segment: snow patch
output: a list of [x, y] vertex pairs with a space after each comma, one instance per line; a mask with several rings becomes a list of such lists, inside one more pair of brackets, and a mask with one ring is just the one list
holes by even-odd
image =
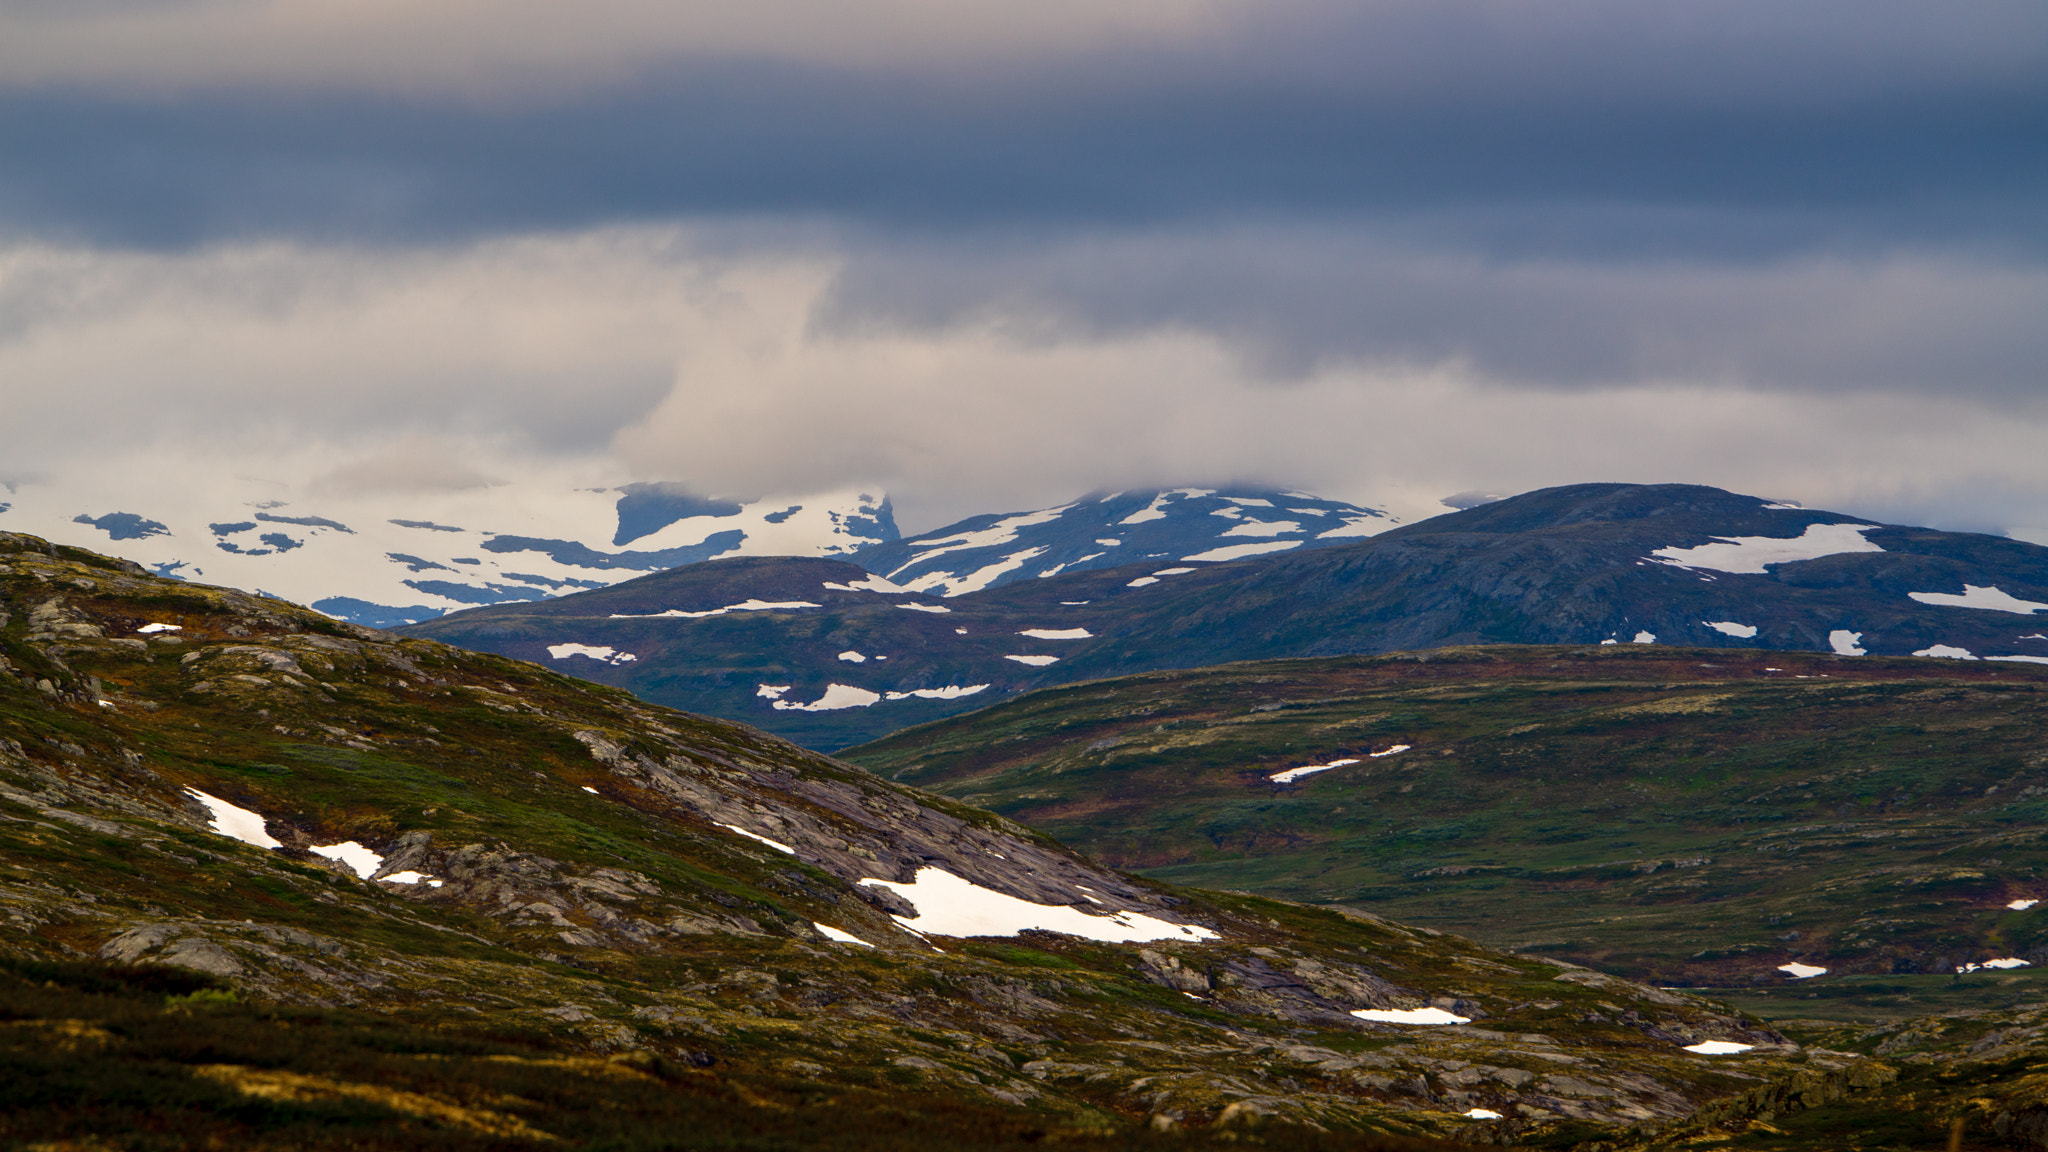
[[795, 855], [795, 849], [787, 845], [733, 825], [721, 822], [714, 822], [717, 826], [780, 851], [786, 854]]
[[1467, 1118], [1485, 1120], [1497, 1120], [1503, 1118], [1503, 1114], [1489, 1109], [1474, 1107], [1462, 1114]]
[[2004, 970], [2031, 966], [2030, 962], [2017, 958], [1998, 958], [1984, 961], [1980, 963], [1967, 963], [1954, 969], [1960, 975], [1980, 970], [1993, 969]]
[[788, 685], [779, 686], [762, 683], [757, 686], [757, 697], [776, 700], [789, 691], [794, 686]]
[[2036, 899], [2017, 899], [2010, 902], [2006, 905], [2007, 909], [2022, 911], [2030, 909], [2040, 902]]
[[1095, 544], [1106, 547], [1115, 547], [1121, 545], [1121, 540], [1115, 539], [1098, 538], [1094, 542]]
[[1653, 644], [1657, 642], [1657, 638], [1655, 634], [1647, 631], [1639, 631], [1635, 636], [1632, 642], [1638, 644]]
[[1135, 579], [1127, 583], [1126, 587], [1136, 588], [1158, 583], [1160, 582], [1158, 578], [1147, 576]]
[[1164, 576], [1186, 574], [1198, 570], [1190, 567], [1172, 567], [1170, 568], [1154, 571], [1151, 575], [1158, 576]]
[[1983, 659], [1991, 661], [2020, 662], [2048, 664], [2048, 657], [2028, 655], [2005, 655], [2001, 656], [1988, 656]]
[[1297, 767], [1272, 774], [1267, 778], [1272, 782], [1285, 784], [1304, 777], [1336, 768], [1360, 762], [1358, 758], [1340, 758], [1326, 764]]
[[778, 699], [773, 701], [774, 710], [828, 711], [857, 707], [867, 707], [882, 699], [881, 694], [850, 685], [830, 683], [819, 700], [807, 704], [793, 703]]
[[1747, 625], [1734, 622], [1725, 621], [1721, 622], [1703, 622], [1705, 626], [1730, 636], [1738, 638], [1754, 638], [1758, 631], [1758, 627], [1753, 625]]
[[260, 848], [272, 849], [284, 847], [283, 843], [268, 835], [265, 822], [261, 815], [190, 787], [185, 790], [200, 801], [212, 813], [208, 830]]
[[325, 846], [311, 846], [308, 850], [317, 855], [344, 863], [361, 878], [368, 879], [382, 866], [384, 857], [353, 840]]
[[[998, 546], [1017, 540], [1017, 530], [1050, 522], [1075, 506], [1069, 505], [1003, 518], [982, 529], [970, 530], [929, 542], [933, 546], [914, 554], [906, 563], [890, 573], [890, 577], [939, 556], [961, 550]], [[945, 581], [949, 575], [943, 572], [928, 574], [913, 581], [908, 588], [923, 589]]]
[[432, 879], [426, 874], [413, 870], [403, 870], [378, 878], [380, 882], [414, 885], [424, 882], [430, 887], [437, 888], [442, 887], [444, 882], [438, 879]]
[[[1302, 541], [1276, 541], [1226, 546], [1180, 558], [1184, 561], [1223, 562], [1252, 556], [1288, 550], [1298, 547]], [[1323, 538], [1335, 533], [1322, 533]]]
[[813, 921], [813, 927], [824, 936], [835, 942], [852, 944], [871, 948], [875, 947], [871, 943], [843, 930], [819, 923]]
[[1218, 498], [1243, 507], [1259, 507], [1270, 508], [1274, 507], [1271, 501], [1261, 498], [1246, 498], [1223, 496]]
[[889, 888], [911, 903], [919, 912], [915, 918], [891, 916], [900, 925], [917, 933], [957, 937], [1012, 936], [1033, 929], [1055, 932], [1103, 942], [1138, 942], [1165, 939], [1219, 940], [1217, 932], [1198, 925], [1181, 925], [1129, 911], [1103, 916], [1090, 914], [1073, 907], [1039, 904], [988, 889], [935, 867], [919, 868], [910, 884], [865, 877], [861, 885]]
[[1727, 1041], [1704, 1041], [1696, 1044], [1684, 1046], [1683, 1050], [1704, 1055], [1736, 1054], [1750, 1050], [1756, 1046]]
[[1086, 628], [1058, 629], [1035, 628], [1021, 631], [1016, 634], [1038, 639], [1055, 640], [1064, 640], [1093, 638], [1093, 634]]
[[163, 623], [151, 623], [135, 630], [140, 634], [152, 634], [182, 631], [182, 626]]
[[1354, 1017], [1371, 1021], [1416, 1025], [1449, 1025], [1470, 1023], [1470, 1018], [1455, 1015], [1436, 1006], [1415, 1009], [1370, 1009], [1354, 1010], [1349, 1014]]
[[637, 656], [630, 653], [617, 652], [611, 646], [593, 646], [573, 643], [546, 646], [551, 658], [559, 660], [575, 656], [582, 656], [604, 663], [616, 665], [637, 660]]
[[911, 603], [897, 605], [898, 608], [933, 613], [947, 614], [953, 611], [949, 608], [942, 606]]
[[1246, 520], [1218, 534], [1222, 537], [1236, 537], [1277, 536], [1301, 531], [1301, 524], [1296, 521], [1268, 521]]
[[612, 619], [701, 618], [724, 615], [734, 612], [755, 611], [792, 610], [822, 607], [813, 602], [765, 602], [753, 597], [743, 602], [705, 611], [686, 611], [674, 609], [652, 614], [610, 614]]
[[1835, 630], [1830, 633], [1829, 639], [1832, 650], [1835, 654], [1857, 656], [1868, 654], [1860, 645], [1864, 633], [1845, 630]]
[[1795, 979], [1808, 979], [1825, 974], [1828, 968], [1807, 965], [1795, 962], [1778, 966], [1776, 970], [1786, 973]]
[[1057, 662], [1060, 658], [1055, 656], [1039, 655], [1006, 655], [1004, 659], [1035, 667], [1042, 667]]
[[1765, 574], [1769, 565], [1815, 559], [1835, 554], [1884, 551], [1881, 547], [1863, 538], [1863, 533], [1877, 529], [1876, 525], [1838, 524], [1809, 524], [1801, 536], [1790, 538], [1754, 537], [1713, 537], [1717, 542], [1688, 548], [1670, 547], [1654, 550], [1650, 559], [1681, 568], [1719, 571], [1734, 574]]
[[836, 658], [841, 661], [855, 663], [864, 663], [869, 658], [857, 651], [851, 650], [839, 652]]
[[1966, 660], [1978, 659], [1968, 649], [1947, 645], [1937, 644], [1925, 649], [1915, 651], [1912, 655], [1925, 657], [1948, 658]]
[[909, 594], [913, 589], [895, 584], [883, 576], [871, 574], [864, 579], [847, 583], [823, 582], [822, 585], [825, 589], [851, 592], [868, 591], [886, 595]]
[[1953, 594], [1926, 592], [1911, 592], [1907, 594], [1910, 599], [1928, 605], [2001, 611], [2024, 615], [2048, 609], [2048, 603], [2028, 601], [2014, 597], [1995, 586], [1977, 586], [1964, 583], [1962, 594]]
[[976, 694], [988, 688], [989, 683], [969, 686], [954, 685], [932, 689], [915, 689], [903, 691], [888, 691], [885, 698], [891, 701], [914, 698], [948, 700]]

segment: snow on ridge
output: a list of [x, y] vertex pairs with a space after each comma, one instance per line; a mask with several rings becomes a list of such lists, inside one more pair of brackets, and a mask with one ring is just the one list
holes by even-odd
[[552, 659], [560, 660], [576, 656], [581, 656], [603, 663], [617, 665], [638, 660], [633, 653], [618, 652], [610, 646], [594, 646], [577, 643], [564, 643], [545, 646]]
[[1039, 639], [1056, 640], [1065, 640], [1093, 638], [1093, 634], [1085, 628], [1058, 629], [1034, 628], [1020, 631], [1018, 635]]
[[932, 613], [946, 614], [952, 612], [950, 608], [942, 606], [913, 603], [904, 603], [896, 606], [902, 609]]
[[836, 658], [841, 661], [855, 663], [865, 663], [869, 657], [855, 650], [846, 650], [837, 654]]
[[679, 609], [670, 609], [663, 612], [650, 614], [609, 614], [611, 619], [704, 618], [725, 615], [733, 612], [797, 610], [822, 607], [815, 603], [802, 601], [782, 602], [767, 602], [752, 597], [743, 602], [703, 611], [687, 611]]
[[185, 791], [200, 801], [210, 812], [209, 831], [261, 848], [272, 849], [284, 847], [283, 843], [268, 835], [266, 821], [259, 814], [188, 786]]
[[1907, 594], [1910, 599], [1927, 605], [1999, 611], [2028, 615], [2041, 611], [2048, 611], [2048, 603], [2022, 600], [2002, 591], [1996, 586], [1978, 586], [1965, 583], [1961, 594], [1953, 594], [1926, 592], [1911, 592]]
[[1746, 639], [1755, 637], [1759, 631], [1757, 626], [1728, 621], [1719, 622], [1703, 622], [1704, 626], [1733, 637]]
[[1059, 661], [1059, 657], [1046, 655], [1005, 655], [1004, 659], [1035, 667], [1043, 667]]
[[1879, 525], [1839, 524], [1809, 524], [1800, 536], [1788, 538], [1764, 537], [1712, 537], [1715, 542], [1686, 548], [1674, 546], [1654, 550], [1649, 558], [1655, 562], [1686, 569], [1718, 571], [1733, 574], [1767, 574], [1770, 565], [1808, 560], [1846, 553], [1884, 552], [1882, 547], [1865, 539], [1862, 534], [1877, 529]]
[[887, 888], [907, 900], [919, 913], [915, 917], [891, 916], [902, 927], [919, 934], [958, 937], [1013, 937], [1027, 930], [1043, 930], [1109, 943], [1143, 942], [1166, 939], [1205, 941], [1222, 937], [1204, 926], [1178, 924], [1130, 911], [1098, 916], [1071, 906], [1039, 904], [983, 887], [937, 867], [920, 867], [909, 883], [870, 878], [859, 880], [860, 885]]
[[925, 549], [913, 554], [907, 562], [888, 574], [892, 578], [901, 572], [938, 556], [961, 550], [997, 546], [1017, 540], [1017, 530], [1050, 522], [1076, 506], [1070, 503], [1058, 507], [1019, 514], [1001, 519], [982, 529], [967, 530], [932, 542]]

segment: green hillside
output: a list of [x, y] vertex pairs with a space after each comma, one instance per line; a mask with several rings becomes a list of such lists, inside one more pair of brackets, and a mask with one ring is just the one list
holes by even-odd
[[[1815, 1074], [1875, 1102], [1891, 1066], [1871, 1045], [1819, 1053], [1710, 1001], [1373, 917], [1126, 876], [992, 813], [881, 778], [740, 725], [679, 713], [531, 665], [349, 626], [276, 600], [148, 576], [129, 563], [0, 534], [0, 1143], [41, 1148], [338, 1148], [483, 1147], [798, 1149], [1210, 1146], [1365, 1149], [1436, 1137], [1562, 1145], [1674, 1125], [1757, 1087]], [[1136, 938], [944, 921], [945, 901], [910, 891], [932, 870], [977, 887], [968, 912], [1013, 909]], [[1730, 1056], [1686, 1051], [1707, 1040], [1751, 1046]], [[1839, 1131], [1889, 1119], [1888, 1104]]]
[[[2048, 894], [2048, 669], [2037, 665], [1620, 646], [1440, 648], [1427, 654], [1260, 662], [1128, 677], [1041, 691], [970, 715], [912, 729], [841, 754], [885, 777], [958, 797], [1046, 831], [1116, 866], [1170, 881], [1360, 908], [1535, 954], [1562, 956], [1640, 978], [1687, 985], [1784, 984], [1775, 967], [1794, 961], [1840, 973], [1938, 973], [1988, 957], [2048, 957], [2048, 905], [2018, 912], [2006, 904]], [[1277, 784], [1273, 773], [1339, 759], [1358, 762]]]

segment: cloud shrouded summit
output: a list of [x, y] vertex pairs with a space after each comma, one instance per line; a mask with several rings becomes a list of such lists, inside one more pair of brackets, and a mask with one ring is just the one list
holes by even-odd
[[176, 453], [204, 428], [208, 450], [418, 463], [424, 442], [493, 462], [579, 457], [729, 495], [855, 484], [892, 487], [909, 530], [967, 512], [1044, 505], [1099, 486], [1253, 479], [1370, 501], [1388, 484], [1505, 491], [1592, 478], [1702, 481], [1959, 526], [2038, 531], [2048, 522], [2040, 437], [2048, 16], [2038, 5], [1502, 3], [1002, 5], [658, 5], [616, 0], [561, 13], [539, 4], [110, 3], [14, 6], [0, 18], [0, 386], [13, 413], [0, 443], [14, 476], [58, 471], [89, 442]]

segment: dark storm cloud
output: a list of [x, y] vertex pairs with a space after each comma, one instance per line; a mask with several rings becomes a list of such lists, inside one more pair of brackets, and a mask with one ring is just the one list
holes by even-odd
[[685, 217], [797, 214], [906, 230], [1153, 225], [1173, 221], [1303, 216], [1435, 228], [1435, 240], [1509, 256], [1535, 251], [1603, 258], [1655, 255], [1717, 261], [1803, 250], [1934, 244], [2040, 252], [2048, 234], [2038, 209], [2048, 182], [2046, 18], [2007, 4], [1962, 5], [1935, 23], [1898, 5], [1687, 8], [1707, 30], [1662, 24], [1639, 5], [1561, 4], [1510, 7], [1470, 4], [1279, 8], [1269, 25], [1246, 24], [1227, 46], [1148, 46], [993, 66], [978, 75], [937, 67], [855, 68], [803, 60], [696, 60], [645, 69], [632, 81], [529, 99], [469, 100], [383, 93], [199, 87], [145, 97], [49, 87], [0, 95], [0, 217], [13, 229], [100, 243], [172, 246], [272, 235], [397, 242]]

